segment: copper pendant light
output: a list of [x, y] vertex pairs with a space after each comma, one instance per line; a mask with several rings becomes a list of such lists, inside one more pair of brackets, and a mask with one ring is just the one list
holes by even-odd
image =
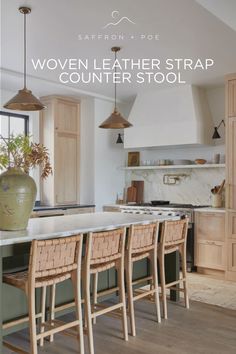
[[[115, 84], [115, 105], [113, 113], [99, 126], [99, 128], [112, 129], [120, 129], [127, 128], [132, 126], [132, 124], [127, 121], [118, 111], [117, 109], [117, 105], [116, 100], [117, 92], [116, 81]], [[115, 62], [117, 57], [117, 52], [122, 48], [118, 47], [112, 47], [111, 49], [115, 54]], [[115, 68], [115, 74], [116, 72], [116, 66]]]
[[31, 9], [27, 7], [20, 7], [19, 10], [24, 16], [24, 85], [23, 89], [19, 90], [17, 94], [10, 100], [4, 105], [4, 108], [11, 110], [33, 111], [37, 111], [41, 110], [45, 108], [43, 104], [33, 95], [31, 91], [27, 89], [26, 84], [26, 15], [30, 13]]

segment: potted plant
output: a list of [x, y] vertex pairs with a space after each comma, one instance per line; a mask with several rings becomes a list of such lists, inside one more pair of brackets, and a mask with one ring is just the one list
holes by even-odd
[[44, 178], [48, 177], [52, 172], [52, 168], [50, 163], [48, 151], [44, 145], [31, 142], [30, 137], [22, 135], [13, 136], [13, 135], [8, 139], [1, 137], [0, 148], [0, 169], [5, 171], [0, 176], [0, 230], [22, 230], [27, 227], [29, 218], [34, 205], [37, 191], [35, 182], [33, 178], [29, 176], [30, 169], [40, 165], [41, 171], [41, 177]]

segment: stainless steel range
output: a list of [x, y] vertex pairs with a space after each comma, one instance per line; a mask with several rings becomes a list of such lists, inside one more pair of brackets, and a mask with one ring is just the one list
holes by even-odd
[[199, 208], [206, 207], [206, 206], [187, 204], [175, 204], [166, 202], [165, 204], [153, 206], [151, 203], [137, 204], [131, 204], [119, 206], [122, 213], [130, 213], [141, 214], [158, 215], [183, 216], [188, 216], [189, 220], [189, 225], [187, 241], [187, 270], [190, 272], [195, 270], [194, 263], [194, 209]]
[[157, 215], [183, 216], [184, 215], [188, 216], [191, 225], [194, 221], [194, 209], [195, 207], [191, 205], [181, 204], [170, 204], [166, 205], [152, 206], [151, 204], [145, 203], [146, 204], [134, 205], [128, 205], [120, 206], [121, 212], [126, 213], [142, 214]]

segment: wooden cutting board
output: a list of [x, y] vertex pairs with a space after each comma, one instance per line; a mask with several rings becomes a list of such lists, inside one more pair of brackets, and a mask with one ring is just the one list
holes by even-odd
[[127, 188], [127, 203], [134, 203], [136, 202], [137, 190], [134, 186], [131, 186]]
[[133, 181], [132, 180], [131, 185], [136, 188], [136, 202], [139, 203], [143, 203], [144, 201], [144, 181]]

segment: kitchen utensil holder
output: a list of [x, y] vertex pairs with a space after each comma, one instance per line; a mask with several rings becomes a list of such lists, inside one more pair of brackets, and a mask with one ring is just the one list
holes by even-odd
[[220, 193], [216, 193], [218, 194], [212, 194], [212, 207], [215, 208], [220, 208], [222, 205], [222, 194]]

